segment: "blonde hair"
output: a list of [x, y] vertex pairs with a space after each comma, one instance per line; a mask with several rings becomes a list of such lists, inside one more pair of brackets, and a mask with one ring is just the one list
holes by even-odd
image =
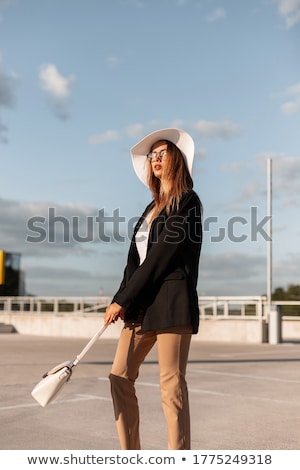
[[167, 144], [167, 157], [164, 163], [162, 179], [155, 177], [150, 162], [148, 164], [148, 184], [153, 196], [155, 204], [151, 220], [153, 220], [162, 210], [166, 210], [167, 216], [173, 210], [178, 208], [182, 194], [193, 188], [193, 181], [188, 169], [186, 162], [181, 152], [177, 146], [168, 140], [164, 140], [157, 142], [151, 147], [151, 151], [158, 143]]

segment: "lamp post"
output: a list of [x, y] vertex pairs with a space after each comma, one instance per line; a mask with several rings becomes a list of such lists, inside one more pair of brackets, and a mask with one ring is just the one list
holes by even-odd
[[281, 342], [281, 316], [277, 309], [272, 307], [272, 159], [268, 157], [267, 166], [268, 181], [267, 198], [268, 225], [267, 230], [268, 234], [267, 247], [267, 306], [269, 326], [269, 344], [277, 344]]
[[272, 159], [268, 157], [267, 164], [267, 214], [268, 218], [267, 231], [268, 235], [267, 246], [267, 304], [268, 314], [269, 316], [271, 311], [272, 297], [271, 299], [272, 293]]

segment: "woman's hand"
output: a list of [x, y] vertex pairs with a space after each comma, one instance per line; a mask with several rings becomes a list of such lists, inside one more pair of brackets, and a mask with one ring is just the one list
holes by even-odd
[[120, 317], [123, 321], [124, 319], [124, 315], [125, 311], [120, 305], [115, 302], [114, 302], [107, 307], [106, 312], [104, 318], [104, 324], [107, 325], [111, 323], [115, 323]]

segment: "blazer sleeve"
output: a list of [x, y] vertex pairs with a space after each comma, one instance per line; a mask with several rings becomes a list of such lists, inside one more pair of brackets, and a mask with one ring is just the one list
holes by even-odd
[[[194, 190], [184, 195], [180, 203], [178, 211], [174, 211], [162, 220], [159, 216], [152, 224], [153, 233], [150, 232], [151, 242], [145, 261], [136, 269], [126, 284], [126, 288], [119, 290], [114, 297], [114, 301], [121, 305], [125, 310], [137, 302], [141, 302], [143, 298], [143, 294], [148, 290], [155, 287], [165, 276], [169, 271], [174, 259], [187, 243], [192, 243], [197, 244], [196, 250], [199, 250], [199, 244], [202, 240], [201, 211], [201, 204], [199, 199]], [[198, 224], [198, 235], [194, 233], [196, 224]]]

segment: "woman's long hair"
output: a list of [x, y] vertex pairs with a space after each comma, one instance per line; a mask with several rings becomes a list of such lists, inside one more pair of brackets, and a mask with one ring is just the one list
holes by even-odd
[[[164, 163], [163, 170], [162, 179], [155, 177], [151, 166], [151, 162], [148, 163], [148, 184], [153, 196], [155, 203], [154, 211], [151, 218], [152, 221], [164, 208], [167, 214], [169, 214], [171, 210], [178, 209], [179, 204], [182, 194], [193, 188], [193, 181], [184, 158], [181, 152], [177, 146], [168, 140], [163, 140], [158, 143], [167, 144], [167, 158]], [[157, 142], [152, 146], [151, 150]]]

